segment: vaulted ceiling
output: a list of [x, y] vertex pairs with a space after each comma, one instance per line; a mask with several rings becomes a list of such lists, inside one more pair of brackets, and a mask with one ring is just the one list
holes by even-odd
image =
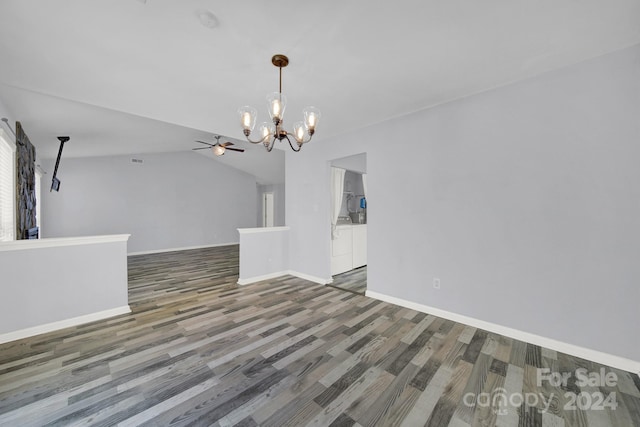
[[[478, 0], [373, 2], [369, 0], [322, 1], [280, 0], [264, 1], [180, 0], [2, 0], [0, 8], [0, 98], [17, 120], [22, 121], [42, 157], [54, 157], [57, 147], [56, 135], [69, 134], [73, 141], [64, 147], [67, 156], [105, 155], [188, 150], [195, 146], [194, 139], [212, 140], [213, 133], [243, 140], [236, 109], [245, 104], [258, 109], [259, 122], [268, 119], [264, 95], [277, 90], [278, 72], [269, 60], [274, 53], [288, 54], [291, 63], [283, 71], [283, 90], [289, 100], [285, 116], [287, 126], [300, 119], [303, 106], [315, 105], [323, 115], [313, 143], [322, 143], [322, 139], [495, 87], [640, 43], [640, 0]], [[245, 168], [250, 171], [271, 162], [262, 147], [242, 145], [257, 150], [258, 164]]]

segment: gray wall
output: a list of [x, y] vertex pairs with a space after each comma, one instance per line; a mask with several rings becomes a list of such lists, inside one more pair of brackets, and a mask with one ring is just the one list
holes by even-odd
[[[290, 269], [323, 278], [330, 278], [329, 245], [329, 166], [332, 159], [367, 152], [368, 198], [368, 289], [373, 291], [580, 346], [640, 361], [640, 346], [635, 339], [640, 291], [640, 201], [640, 45], [563, 69], [343, 135], [308, 144], [300, 154], [286, 153], [287, 221], [291, 228]], [[394, 144], [404, 149], [388, 152], [388, 135], [393, 135]], [[436, 291], [432, 286], [433, 277], [441, 278], [442, 289]]]
[[[63, 154], [58, 173], [61, 182], [60, 193], [48, 191], [54, 160], [42, 163], [48, 174], [43, 177], [42, 208], [43, 237], [57, 237], [127, 233], [131, 235], [128, 246], [129, 253], [229, 243], [237, 243], [239, 239], [236, 228], [256, 227], [256, 184], [253, 176], [191, 152], [84, 158], [65, 158]], [[142, 164], [131, 162], [131, 157], [144, 160]]]
[[262, 227], [263, 220], [262, 217], [263, 214], [262, 209], [262, 194], [266, 192], [274, 192], [274, 226], [285, 226], [285, 183], [280, 184], [264, 185], [257, 185], [257, 226]]

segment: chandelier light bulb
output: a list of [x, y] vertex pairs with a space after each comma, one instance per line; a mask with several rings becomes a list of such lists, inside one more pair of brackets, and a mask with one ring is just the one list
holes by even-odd
[[313, 134], [321, 115], [318, 109], [311, 107], [306, 107], [303, 111], [305, 122], [310, 134]]
[[306, 130], [305, 125], [302, 121], [299, 121], [293, 124], [293, 133], [294, 137], [299, 144], [303, 143], [307, 134]]
[[273, 125], [266, 122], [263, 122], [260, 127], [260, 131], [262, 139], [265, 140], [269, 138], [274, 135], [275, 131], [274, 127]]
[[281, 108], [280, 102], [278, 100], [274, 100], [272, 103], [272, 113], [274, 117], [276, 117], [280, 118], [280, 114]]
[[239, 109], [238, 112], [240, 116], [241, 122], [242, 127], [245, 132], [250, 132], [254, 129], [256, 116], [257, 116], [257, 112], [255, 108], [248, 106], [244, 106]]
[[273, 122], [277, 124], [278, 122], [282, 121], [284, 115], [284, 111], [286, 106], [286, 97], [278, 92], [273, 92], [266, 97], [270, 116]]

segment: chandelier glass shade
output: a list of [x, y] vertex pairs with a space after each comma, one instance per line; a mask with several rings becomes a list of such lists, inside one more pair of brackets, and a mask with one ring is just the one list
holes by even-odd
[[[275, 142], [286, 139], [293, 151], [300, 151], [302, 145], [310, 141], [315, 132], [316, 127], [321, 116], [320, 111], [314, 107], [307, 107], [303, 109], [303, 116], [304, 120], [294, 123], [292, 132], [286, 131], [283, 126], [283, 121], [287, 100], [282, 93], [282, 68], [288, 65], [288, 57], [279, 54], [272, 57], [272, 64], [279, 68], [280, 83], [278, 92], [274, 92], [266, 96], [267, 105], [271, 123], [267, 122], [261, 123], [258, 130], [258, 139], [253, 141], [250, 137], [256, 125], [257, 110], [249, 106], [242, 107], [238, 110], [244, 134], [248, 141], [255, 144], [262, 143], [269, 152], [273, 149]], [[293, 137], [293, 142], [289, 137]]]

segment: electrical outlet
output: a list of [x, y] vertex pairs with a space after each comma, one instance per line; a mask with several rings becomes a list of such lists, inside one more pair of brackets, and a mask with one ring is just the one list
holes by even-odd
[[435, 289], [439, 289], [441, 288], [440, 279], [438, 278], [434, 278], [433, 281], [433, 288]]

